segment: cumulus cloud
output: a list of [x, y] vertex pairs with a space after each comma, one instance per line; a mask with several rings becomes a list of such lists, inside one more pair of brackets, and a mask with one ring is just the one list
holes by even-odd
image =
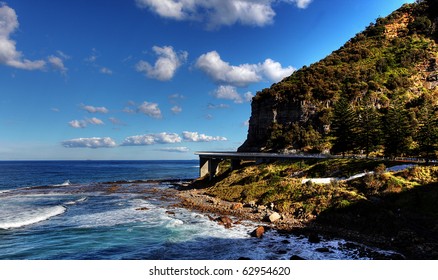
[[64, 58], [65, 60], [67, 56], [61, 57], [53, 55], [52, 55], [48, 57], [48, 62], [52, 67], [54, 69], [64, 74], [66, 73], [68, 69], [64, 64]]
[[150, 117], [158, 119], [163, 117], [160, 109], [159, 108], [157, 103], [150, 103], [145, 101], [145, 102], [138, 107], [137, 110], [140, 113], [142, 113]]
[[244, 87], [252, 83], [255, 83], [267, 79], [273, 82], [278, 82], [283, 78], [290, 75], [295, 69], [291, 66], [283, 68], [280, 63], [270, 59], [266, 59], [263, 63], [253, 64], [230, 65], [230, 63], [222, 60], [218, 52], [212, 51], [200, 56], [197, 60], [195, 66], [206, 74], [214, 81], [218, 83], [222, 83], [240, 87]]
[[159, 150], [161, 151], [168, 152], [185, 153], [189, 152], [190, 150], [189, 148], [185, 147], [171, 147], [167, 148], [163, 148]]
[[234, 103], [242, 103], [243, 101], [242, 97], [240, 96], [235, 87], [227, 85], [228, 86], [220, 86], [211, 94], [216, 98], [221, 99], [225, 99], [234, 101]]
[[260, 64], [258, 68], [259, 68], [259, 72], [263, 73], [265, 77], [267, 77], [270, 81], [277, 82], [281, 80], [285, 77], [289, 76], [296, 70], [294, 67], [290, 66], [283, 68], [281, 64], [278, 62], [274, 61], [271, 59], [266, 59], [263, 64]]
[[273, 8], [274, 3], [281, 2], [293, 4], [302, 9], [306, 8], [312, 0], [136, 0], [137, 5], [141, 8], [146, 8], [162, 17], [177, 20], [184, 20], [202, 22], [206, 23], [207, 28], [212, 29], [222, 26], [229, 26], [238, 23], [251, 26], [264, 26], [272, 23], [276, 14]]
[[121, 146], [143, 146], [147, 145], [160, 144], [179, 143], [181, 142], [181, 138], [178, 134], [174, 133], [170, 133], [162, 132], [163, 133], [140, 135], [126, 137]]
[[43, 69], [46, 64], [45, 60], [36, 60], [32, 61], [24, 58], [22, 53], [16, 49], [16, 42], [10, 38], [10, 35], [18, 29], [19, 25], [17, 17], [15, 10], [0, 2], [0, 63], [16, 68], [20, 69], [29, 70], [34, 70]]
[[126, 107], [122, 110], [124, 113], [133, 114], [135, 113], [135, 110], [131, 108], [127, 107]]
[[[231, 100], [235, 103], [239, 104], [244, 102], [248, 102], [252, 100], [253, 96], [252, 92], [247, 92], [242, 95], [238, 93], [236, 88], [234, 86], [226, 85], [221, 85], [214, 91], [212, 93], [213, 96], [218, 99], [224, 99]], [[216, 106], [210, 105], [208, 107], [209, 109], [224, 108], [228, 108], [226, 104], [221, 104]]]
[[197, 60], [195, 66], [207, 74], [211, 78], [216, 82], [230, 84], [238, 86], [245, 86], [251, 83], [257, 82], [261, 80], [261, 77], [258, 75], [254, 65], [247, 64], [243, 64], [238, 66], [233, 66], [226, 62], [222, 60], [219, 54], [215, 50], [207, 53], [200, 56]]
[[294, 4], [299, 8], [304, 9], [308, 7], [313, 0], [284, 0], [285, 2], [289, 2]]
[[251, 92], [247, 92], [243, 94], [243, 99], [245, 102], [249, 102], [252, 101], [252, 100], [254, 96]]
[[184, 51], [178, 52], [180, 53], [175, 52], [172, 46], [166, 46], [162, 47], [154, 46], [153, 50], [158, 57], [157, 60], [153, 66], [149, 63], [145, 61], [141, 60], [136, 64], [136, 71], [144, 73], [147, 77], [163, 81], [167, 81], [172, 79], [175, 74], [177, 70], [187, 59], [188, 53]]
[[197, 132], [191, 132], [185, 131], [181, 134], [183, 134], [183, 139], [184, 141], [195, 142], [203, 142], [222, 141], [227, 141], [227, 138], [219, 136], [208, 136], [204, 134], [200, 134]]
[[87, 122], [94, 125], [103, 125], [104, 123], [103, 121], [97, 118], [94, 117], [90, 119], [86, 119]]
[[85, 128], [87, 126], [87, 122], [82, 120], [74, 120], [69, 122], [69, 125], [74, 128]]
[[174, 114], [178, 114], [182, 112], [182, 108], [179, 106], [173, 106], [171, 109], [172, 113]]
[[90, 113], [101, 113], [105, 114], [109, 112], [109, 110], [107, 108], [103, 107], [97, 107], [89, 105], [81, 105], [82, 109]]
[[62, 142], [62, 145], [67, 148], [90, 148], [94, 149], [101, 148], [111, 148], [116, 146], [115, 142], [112, 138], [108, 137], [101, 138], [97, 137], [92, 137], [94, 138], [80, 138], [68, 140]]
[[96, 48], [93, 48], [90, 55], [84, 59], [85, 62], [91, 66], [97, 69], [98, 69], [99, 73], [107, 75], [112, 75], [113, 73], [113, 72], [110, 68], [106, 67], [103, 66], [98, 63], [98, 59], [100, 56], [100, 54]]
[[88, 119], [88, 118], [84, 120], [74, 120], [69, 122], [69, 125], [74, 128], [83, 128], [87, 127], [88, 124], [97, 125], [104, 125], [104, 122], [101, 120], [97, 118], [93, 117], [94, 118]]

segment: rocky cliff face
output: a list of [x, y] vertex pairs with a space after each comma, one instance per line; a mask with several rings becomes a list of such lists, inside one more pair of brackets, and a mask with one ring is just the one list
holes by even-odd
[[371, 24], [364, 32], [358, 34], [339, 49], [324, 59], [308, 67], [304, 67], [282, 81], [258, 93], [253, 99], [247, 139], [237, 151], [244, 152], [277, 151], [294, 150], [323, 152], [330, 150], [332, 138], [330, 131], [333, 115], [334, 104], [342, 98], [348, 100], [352, 106], [359, 110], [366, 105], [371, 105], [384, 115], [391, 104], [403, 102], [406, 108], [410, 110], [413, 122], [419, 117], [419, 105], [428, 103], [438, 107], [438, 55], [437, 34], [438, 12], [431, 8], [429, 1], [418, 3], [405, 5], [386, 18], [379, 18], [375, 24]]

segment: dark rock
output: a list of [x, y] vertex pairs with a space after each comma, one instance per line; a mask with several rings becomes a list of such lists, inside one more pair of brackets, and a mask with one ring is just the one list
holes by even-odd
[[176, 213], [172, 211], [166, 211], [166, 214], [171, 215], [175, 215]]
[[232, 221], [228, 216], [223, 216], [216, 219], [216, 220], [219, 224], [224, 225], [225, 228], [231, 228], [233, 222]]
[[323, 247], [315, 249], [315, 251], [322, 253], [327, 253], [331, 252], [329, 248]]
[[251, 260], [251, 258], [245, 257], [239, 257], [238, 260]]
[[308, 241], [311, 243], [317, 243], [321, 242], [321, 239], [318, 234], [314, 233], [310, 233], [312, 234], [309, 234]]
[[290, 241], [285, 239], [286, 240], [282, 240], [281, 243], [286, 244], [290, 244]]
[[290, 258], [290, 260], [305, 260], [305, 259], [297, 255], [292, 255]]
[[277, 251], [277, 255], [278, 254], [284, 255], [287, 254], [287, 251], [285, 250], [281, 250]]
[[146, 207], [140, 207], [142, 208], [138, 208], [135, 210], [140, 211], [146, 211], [150, 209]]
[[265, 228], [263, 226], [259, 226], [258, 228], [254, 230], [251, 234], [252, 237], [261, 238], [262, 238], [265, 232]]

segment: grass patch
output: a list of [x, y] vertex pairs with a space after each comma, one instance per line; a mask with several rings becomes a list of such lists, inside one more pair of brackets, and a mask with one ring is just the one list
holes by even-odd
[[[281, 213], [288, 213], [301, 218], [315, 217], [325, 211], [336, 209], [348, 209], [363, 202], [371, 201], [375, 197], [382, 197], [392, 194], [398, 194], [406, 192], [420, 186], [424, 183], [437, 182], [438, 167], [430, 166], [417, 167], [394, 173], [385, 172], [385, 166], [393, 166], [399, 164], [396, 162], [376, 161], [364, 159], [327, 159], [317, 160], [313, 159], [306, 161], [282, 161], [266, 164], [247, 164], [241, 168], [231, 172], [227, 169], [227, 165], [220, 166], [221, 173], [211, 182], [203, 181], [206, 193], [212, 196], [228, 201], [245, 203], [254, 202], [259, 205], [269, 205], [273, 203], [276, 210]], [[295, 177], [305, 176], [310, 177], [347, 177], [361, 172], [375, 170], [375, 173], [352, 181], [344, 182], [334, 182], [330, 184], [322, 185], [310, 183], [302, 184], [300, 179]]]

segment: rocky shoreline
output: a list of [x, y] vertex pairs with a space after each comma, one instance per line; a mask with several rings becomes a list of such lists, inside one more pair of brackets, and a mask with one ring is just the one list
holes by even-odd
[[[226, 227], [232, 227], [245, 221], [250, 221], [258, 224], [250, 235], [254, 238], [262, 238], [265, 232], [271, 230], [275, 230], [282, 234], [287, 235], [305, 236], [310, 243], [319, 243], [322, 237], [326, 239], [342, 238], [347, 241], [346, 246], [362, 250], [359, 254], [365, 255], [371, 259], [394, 259], [399, 260], [409, 258], [403, 254], [398, 252], [397, 248], [390, 245], [390, 241], [382, 237], [372, 236], [362, 234], [352, 231], [319, 225], [302, 219], [297, 219], [289, 215], [281, 215], [266, 206], [258, 206], [254, 204], [245, 204], [225, 201], [208, 195], [201, 189], [192, 188], [189, 184], [185, 184], [176, 186], [174, 195], [177, 197], [178, 201], [174, 206], [183, 208], [202, 213], [211, 219]], [[356, 244], [361, 244], [372, 247], [394, 252], [391, 254], [381, 254], [377, 252], [371, 252]], [[299, 260], [304, 258], [294, 255], [289, 259], [294, 260]], [[318, 248], [321, 250], [329, 250], [329, 248]]]

